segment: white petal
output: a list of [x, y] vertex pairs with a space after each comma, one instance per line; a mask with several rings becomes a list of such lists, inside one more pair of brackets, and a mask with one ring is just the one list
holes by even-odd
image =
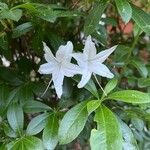
[[51, 74], [52, 73], [54, 69], [54, 65], [51, 63], [44, 63], [46, 64], [41, 65], [38, 71], [40, 74]]
[[110, 71], [105, 65], [98, 62], [95, 62], [91, 63], [89, 67], [91, 71], [92, 72], [101, 76], [109, 78], [113, 78], [114, 76]]
[[46, 61], [48, 62], [55, 61], [55, 58], [50, 49], [46, 44], [44, 41], [43, 44], [45, 53], [44, 56]]
[[72, 56], [75, 60], [76, 59], [77, 62], [80, 67], [85, 68], [86, 67], [88, 62], [86, 61], [88, 60], [87, 56], [82, 53], [73, 53]]
[[95, 57], [96, 53], [96, 49], [94, 41], [93, 43], [90, 35], [89, 35], [86, 40], [85, 43], [84, 49], [83, 52], [86, 56], [87, 54], [88, 59], [93, 59], [91, 58]]
[[68, 41], [66, 45], [61, 45], [56, 53], [56, 59], [61, 62], [66, 61], [70, 62], [71, 60], [72, 55], [71, 57], [71, 55], [73, 50], [73, 46], [72, 42]]
[[117, 44], [116, 46], [114, 46], [101, 52], [96, 55], [94, 59], [102, 63], [106, 60], [111, 53], [117, 48]]
[[82, 72], [81, 68], [77, 65], [70, 63], [66, 63], [64, 67], [63, 68], [64, 75], [68, 77], [72, 77], [76, 74], [82, 74]]
[[78, 88], [82, 88], [83, 87], [87, 84], [91, 77], [92, 73], [86, 70], [85, 70], [83, 74], [82, 75], [81, 81], [78, 83]]
[[52, 75], [52, 77], [54, 84], [54, 85], [58, 98], [61, 98], [62, 92], [63, 94], [63, 88], [62, 90], [63, 86], [64, 75], [63, 72], [60, 70], [55, 71]]

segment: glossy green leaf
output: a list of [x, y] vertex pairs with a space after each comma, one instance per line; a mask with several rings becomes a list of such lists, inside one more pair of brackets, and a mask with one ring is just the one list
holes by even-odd
[[24, 124], [24, 116], [23, 112], [22, 107], [21, 107], [17, 104], [13, 104], [9, 106], [7, 113], [7, 117], [9, 124], [14, 131], [20, 134], [22, 133]]
[[132, 59], [130, 63], [132, 65], [138, 70], [142, 77], [146, 78], [148, 74], [148, 71], [144, 63], [141, 61], [137, 59]]
[[14, 38], [21, 37], [19, 36], [23, 35], [28, 32], [32, 29], [32, 23], [31, 22], [28, 22], [24, 23], [20, 25], [13, 29], [13, 32], [12, 37]]
[[[117, 79], [113, 79], [109, 81], [106, 85], [104, 89], [105, 93], [105, 94], [109, 94], [117, 85], [118, 82]], [[106, 96], [104, 94], [103, 92], [102, 98]]]
[[86, 35], [90, 35], [91, 34], [95, 31], [96, 27], [98, 24], [104, 11], [106, 7], [107, 3], [105, 0], [103, 0], [103, 1], [95, 3], [95, 4], [91, 10], [90, 9], [89, 14], [86, 18], [84, 28], [84, 32]]
[[50, 111], [51, 109], [49, 106], [39, 101], [35, 101], [33, 100], [31, 101], [26, 101], [28, 102], [24, 103], [23, 108], [26, 113], [36, 113], [46, 111]]
[[43, 143], [45, 148], [49, 150], [54, 150], [58, 142], [58, 133], [59, 121], [56, 115], [57, 114], [52, 114], [48, 119], [47, 125], [46, 126], [43, 132]]
[[43, 145], [41, 140], [36, 137], [30, 136], [26, 136], [24, 137], [23, 137], [19, 139], [18, 139], [15, 141], [11, 143], [7, 146], [8, 150], [44, 150]]
[[127, 0], [115, 0], [118, 11], [122, 18], [125, 23], [128, 23], [132, 16], [132, 9], [130, 5]]
[[94, 111], [99, 107], [101, 103], [100, 104], [100, 100], [92, 100], [87, 103], [87, 108], [88, 114], [90, 114]]
[[97, 130], [95, 129], [94, 128], [91, 132], [90, 142], [91, 148], [93, 150], [122, 150], [122, 138], [121, 129], [118, 121], [114, 114], [106, 107], [105, 106], [101, 106], [96, 110], [95, 119], [94, 119], [97, 123]]
[[118, 91], [111, 94], [107, 97], [105, 98], [107, 99], [111, 99], [125, 102], [130, 103], [141, 104], [146, 103], [150, 103], [150, 98], [149, 94], [134, 90], [121, 90], [123, 91]]
[[60, 121], [59, 133], [58, 131], [59, 139], [60, 144], [66, 144], [73, 141], [79, 134], [83, 129], [87, 120], [88, 116], [87, 107], [87, 102], [89, 101], [86, 101], [82, 102], [78, 104], [74, 107], [69, 110], [64, 116], [61, 122]]
[[49, 115], [48, 113], [43, 113], [45, 114], [41, 114], [37, 116], [31, 120], [27, 127], [26, 134], [29, 135], [35, 135], [42, 131], [44, 128], [47, 122], [47, 117], [48, 119]]
[[132, 6], [132, 12], [133, 10], [132, 17], [133, 19], [142, 30], [148, 34], [150, 34], [150, 15], [149, 14], [145, 12], [141, 9], [133, 5]]

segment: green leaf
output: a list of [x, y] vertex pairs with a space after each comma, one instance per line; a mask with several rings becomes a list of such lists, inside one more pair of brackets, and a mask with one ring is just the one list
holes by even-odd
[[139, 35], [143, 32], [139, 26], [135, 23], [134, 25], [133, 34], [134, 32], [134, 37], [136, 37], [139, 33]]
[[19, 135], [22, 133], [24, 124], [24, 117], [22, 107], [21, 107], [17, 104], [11, 104], [13, 105], [9, 106], [7, 113], [7, 117], [9, 124], [14, 131], [18, 133], [19, 133]]
[[141, 91], [131, 90], [123, 90], [121, 91], [115, 92], [111, 94], [107, 97], [105, 98], [107, 99], [111, 99], [125, 102], [130, 103], [141, 104], [146, 103], [150, 103], [150, 97], [147, 93], [139, 92]]
[[5, 124], [4, 123], [4, 128], [3, 126], [5, 134], [10, 137], [12, 138], [16, 138], [18, 136], [16, 132], [11, 128], [10, 127], [9, 125]]
[[123, 150], [139, 150], [138, 147], [136, 140], [134, 137], [134, 136], [131, 130], [123, 121], [119, 120], [120, 122], [122, 132], [123, 138]]
[[142, 131], [143, 130], [145, 125], [143, 120], [137, 117], [132, 117], [131, 120], [131, 122], [135, 128], [139, 131]]
[[133, 5], [132, 6], [132, 13], [133, 11], [132, 16], [133, 19], [142, 30], [148, 34], [150, 34], [150, 15], [142, 10], [142, 9], [137, 7]]
[[125, 64], [125, 61], [128, 55], [129, 51], [130, 48], [124, 45], [118, 45], [114, 53], [115, 54], [114, 57], [115, 63], [116, 61], [115, 65], [122, 66]]
[[59, 8], [55, 9], [51, 6], [53, 5], [45, 5], [41, 4], [43, 5], [36, 4], [36, 8], [37, 12], [35, 14], [36, 16], [42, 19], [53, 23], [55, 22], [57, 18], [62, 17], [76, 17], [80, 15], [79, 13], [75, 11], [71, 11], [67, 10], [61, 8], [61, 9]]
[[127, 0], [115, 0], [118, 11], [122, 18], [125, 23], [128, 23], [132, 16], [132, 9], [130, 5]]
[[52, 114], [48, 119], [47, 125], [46, 126], [43, 132], [43, 140], [44, 148], [50, 150], [54, 150], [58, 142], [58, 130], [59, 124], [58, 120], [59, 121], [56, 115], [54, 114]]
[[99, 100], [92, 100], [88, 102], [87, 105], [87, 110], [89, 115], [99, 107], [100, 105], [101, 104]]
[[[105, 93], [108, 94], [117, 86], [118, 80], [117, 79], [113, 79], [109, 81], [106, 85], [104, 89]], [[106, 96], [104, 94], [103, 92], [102, 98]]]
[[138, 79], [138, 87], [142, 88], [150, 86], [150, 78], [142, 78]]
[[20, 37], [20, 36], [25, 34], [31, 30], [32, 28], [32, 23], [31, 22], [28, 22], [24, 23], [20, 25], [13, 29], [13, 32], [12, 37], [15, 38]]
[[36, 113], [46, 111], [50, 111], [51, 109], [49, 106], [39, 101], [35, 101], [34, 100], [30, 101], [27, 101], [25, 104], [24, 102], [23, 109], [26, 113]]
[[22, 10], [21, 9], [17, 9], [13, 10], [3, 9], [0, 13], [0, 19], [10, 19], [15, 21], [19, 21], [20, 17], [21, 19], [22, 14]]
[[[91, 78], [86, 85], [83, 87], [86, 89], [90, 92], [97, 98], [99, 98], [99, 95], [96, 87], [95, 84]], [[79, 82], [81, 80], [77, 77], [73, 77], [73, 79], [77, 82]]]
[[7, 148], [9, 149], [7, 150], [44, 150], [42, 143], [43, 142], [39, 139], [35, 137], [31, 136], [25, 136], [27, 137], [23, 137], [19, 139], [14, 142], [10, 143]]
[[141, 61], [137, 59], [131, 59], [133, 60], [129, 63], [132, 65], [138, 70], [142, 77], [146, 78], [148, 74], [148, 71], [144, 63]]
[[105, 0], [104, 0], [101, 2], [94, 3], [96, 4], [93, 6], [93, 9], [91, 9], [88, 16], [86, 16], [84, 28], [84, 32], [86, 35], [90, 35], [91, 34], [95, 31], [96, 27], [98, 24], [104, 11], [106, 7], [107, 3]]
[[96, 110], [95, 119], [94, 119], [97, 123], [97, 130], [95, 129], [94, 128], [91, 132], [90, 142], [91, 148], [93, 150], [122, 150], [122, 138], [121, 129], [119, 125], [119, 123], [117, 119], [113, 113], [106, 107], [105, 106], [101, 106]]
[[44, 128], [47, 122], [47, 117], [48, 119], [49, 115], [48, 113], [43, 113], [45, 114], [41, 114], [37, 116], [31, 120], [27, 127], [26, 134], [29, 135], [35, 135], [42, 131]]
[[89, 101], [85, 101], [83, 102], [82, 102], [78, 104], [74, 107], [69, 110], [64, 116], [61, 122], [60, 121], [59, 133], [58, 131], [59, 139], [60, 144], [66, 144], [74, 140], [79, 134], [83, 129], [85, 125], [86, 121], [88, 117], [87, 106], [87, 102]]
[[0, 10], [4, 9], [8, 9], [8, 5], [5, 3], [0, 2]]
[[4, 114], [6, 110], [7, 101], [10, 90], [8, 86], [2, 84], [1, 86], [0, 84], [0, 115], [4, 115]]

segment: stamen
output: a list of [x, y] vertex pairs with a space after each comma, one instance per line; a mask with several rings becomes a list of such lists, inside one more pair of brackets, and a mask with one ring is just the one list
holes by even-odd
[[97, 83], [103, 92], [106, 97], [107, 95], [106, 93], [100, 84], [95, 74], [93, 73], [94, 76]]
[[43, 97], [45, 95], [52, 81], [52, 78], [49, 83], [48, 84], [48, 85], [45, 90], [43, 94], [40, 96]]

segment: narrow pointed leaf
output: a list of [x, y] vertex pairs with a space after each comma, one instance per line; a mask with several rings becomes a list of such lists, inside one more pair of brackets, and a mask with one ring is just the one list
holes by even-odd
[[127, 0], [115, 0], [118, 11], [122, 18], [125, 23], [128, 23], [132, 16], [132, 9], [130, 5]]
[[104, 0], [101, 2], [95, 3], [95, 4], [91, 10], [90, 11], [88, 16], [87, 16], [85, 21], [84, 32], [86, 35], [90, 35], [91, 34], [95, 31], [96, 27], [98, 24], [105, 9], [107, 5], [107, 2]]
[[23, 131], [24, 119], [23, 111], [21, 107], [17, 104], [12, 104], [8, 109], [7, 113], [7, 117], [9, 124], [14, 131], [19, 133], [20, 135], [22, 131]]
[[[109, 81], [106, 85], [104, 89], [105, 93], [108, 94], [116, 87], [118, 82], [117, 79], [113, 79]], [[102, 96], [103, 97], [105, 97], [104, 92]]]
[[49, 106], [39, 101], [35, 101], [34, 100], [30, 101], [27, 101], [23, 106], [24, 111], [27, 113], [36, 113], [46, 111], [50, 111], [51, 109]]
[[43, 113], [45, 114], [41, 114], [32, 119], [27, 127], [27, 132], [26, 130], [27, 135], [36, 135], [37, 134], [43, 130], [47, 122], [47, 117], [48, 119], [49, 115], [48, 113]]
[[73, 141], [80, 133], [83, 129], [85, 125], [86, 121], [88, 117], [87, 106], [87, 102], [89, 101], [86, 101], [82, 102], [78, 104], [67, 112], [64, 116], [61, 122], [60, 121], [60, 126], [58, 134], [59, 136], [59, 140], [60, 144], [66, 144]]
[[132, 17], [133, 19], [141, 29], [145, 32], [150, 35], [150, 15], [142, 10], [142, 9], [137, 7], [133, 5], [132, 4], [132, 9], [133, 13]]
[[123, 90], [121, 91], [115, 92], [111, 94], [107, 97], [105, 98], [107, 99], [111, 99], [125, 102], [130, 103], [141, 104], [146, 103], [150, 103], [150, 98], [149, 94], [134, 90]]

